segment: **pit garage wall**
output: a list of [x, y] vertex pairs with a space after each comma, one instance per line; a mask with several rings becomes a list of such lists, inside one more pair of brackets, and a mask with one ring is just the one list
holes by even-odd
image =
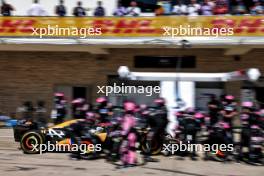
[[[197, 58], [197, 67], [193, 69], [181, 69], [181, 71], [188, 72], [224, 72], [253, 67], [259, 68], [264, 73], [263, 57], [264, 53], [264, 49], [253, 50], [247, 54], [241, 56], [240, 61], [234, 60], [232, 56], [223, 56], [224, 50], [220, 49], [188, 49], [184, 50], [172, 49], [123, 49], [109, 49], [109, 55], [92, 55], [88, 53], [70, 52], [8, 52], [0, 51], [0, 110], [6, 114], [11, 114], [15, 112], [17, 107], [24, 101], [33, 101], [34, 103], [38, 100], [44, 100], [47, 104], [48, 110], [52, 108], [53, 93], [56, 86], [61, 85], [67, 85], [71, 86], [80, 85], [91, 85], [91, 96], [93, 101], [98, 96], [97, 91], [97, 85], [106, 85], [108, 75], [114, 75], [120, 65], [126, 65], [134, 71], [175, 71], [175, 69], [138, 69], [134, 68], [133, 59], [134, 55], [156, 55], [160, 56], [173, 55], [179, 56], [186, 55], [195, 55]], [[240, 92], [241, 82], [228, 82], [225, 87], [226, 93], [231, 93], [238, 97], [240, 96]]]

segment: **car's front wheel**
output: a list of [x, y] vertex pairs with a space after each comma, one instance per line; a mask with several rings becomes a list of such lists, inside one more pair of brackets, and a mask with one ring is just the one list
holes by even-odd
[[20, 142], [21, 148], [22, 149], [24, 153], [29, 154], [36, 154], [40, 153], [40, 144], [42, 144], [44, 143], [44, 139], [43, 135], [36, 131], [28, 131], [30, 132], [26, 132], [22, 137]]

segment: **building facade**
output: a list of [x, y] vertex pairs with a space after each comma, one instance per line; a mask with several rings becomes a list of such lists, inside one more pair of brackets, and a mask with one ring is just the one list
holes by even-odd
[[[85, 97], [89, 102], [94, 102], [95, 98], [99, 96], [97, 86], [109, 85], [112, 79], [117, 79], [117, 69], [123, 65], [128, 66], [132, 71], [175, 72], [207, 72], [211, 73], [220, 72], [226, 72], [243, 69], [252, 68], [258, 68], [263, 74], [264, 70], [264, 65], [263, 61], [264, 49], [253, 49], [242, 55], [226, 55], [226, 49], [190, 48], [185, 49], [173, 48], [111, 48], [107, 49], [107, 53], [101, 54], [95, 54], [91, 52], [84, 51], [74, 51], [70, 50], [70, 46], [62, 46], [63, 50], [54, 48], [52, 49], [42, 49], [46, 47], [39, 45], [39, 50], [34, 47], [30, 46], [22, 51], [17, 47], [11, 45], [1, 50], [0, 53], [0, 109], [2, 113], [9, 115], [15, 113], [17, 108], [25, 101], [31, 101], [35, 103], [40, 100], [46, 102], [48, 110], [51, 110], [53, 103], [53, 93], [57, 91], [63, 91], [69, 101], [77, 97]], [[253, 83], [240, 81], [219, 83], [196, 83], [196, 101], [204, 103], [204, 96], [206, 92], [219, 94], [224, 93], [234, 94], [238, 99], [245, 98], [245, 96], [255, 96], [259, 102], [264, 102], [264, 85], [261, 80]], [[195, 59], [191, 67], [178, 66], [174, 68], [173, 64], [165, 67], [158, 64], [152, 67], [144, 68], [137, 66], [139, 61], [135, 58], [139, 56], [143, 59], [145, 55], [149, 60], [149, 63], [152, 63], [151, 57], [164, 57], [167, 63], [167, 57], [184, 58], [184, 56], [191, 56]]]

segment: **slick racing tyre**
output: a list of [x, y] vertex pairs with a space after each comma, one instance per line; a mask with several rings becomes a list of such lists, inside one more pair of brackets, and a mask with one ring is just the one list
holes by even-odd
[[39, 154], [40, 152], [40, 144], [42, 144], [44, 143], [44, 139], [43, 135], [36, 131], [28, 131], [30, 132], [26, 132], [22, 137], [20, 143], [21, 149], [22, 149], [24, 153], [29, 154]]
[[[155, 138], [152, 142], [151, 150], [151, 154], [153, 155], [157, 155], [160, 154], [160, 153], [162, 149], [162, 144], [156, 139]], [[145, 136], [142, 140], [141, 147], [141, 149], [143, 153], [147, 153], [148, 149], [148, 144]]]
[[80, 153], [81, 160], [82, 159], [88, 160], [95, 159], [96, 155], [96, 152], [90, 149], [89, 150], [89, 145], [92, 145], [90, 144], [94, 145], [92, 141], [93, 140], [87, 139], [83, 139], [81, 142], [82, 145], [86, 145], [86, 148], [85, 146], [86, 151], [82, 151], [82, 153]]

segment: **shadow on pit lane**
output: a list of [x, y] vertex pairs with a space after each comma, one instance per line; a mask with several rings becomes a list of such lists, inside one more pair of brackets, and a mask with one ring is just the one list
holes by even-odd
[[31, 167], [24, 167], [16, 166], [10, 169], [5, 170], [8, 172], [15, 171], [27, 171], [34, 170], [37, 168]]
[[193, 173], [180, 171], [167, 169], [155, 168], [148, 167], [144, 167], [142, 168], [156, 170], [166, 172], [168, 172], [175, 173], [188, 175], [193, 176], [207, 176], [205, 175], [197, 174]]

